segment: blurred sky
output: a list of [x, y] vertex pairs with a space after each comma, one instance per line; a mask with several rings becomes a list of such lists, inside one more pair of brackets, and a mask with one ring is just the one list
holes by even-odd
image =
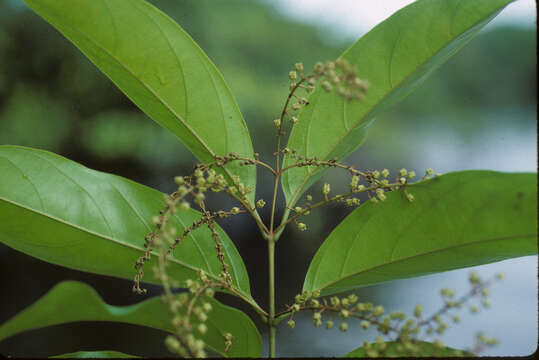
[[[289, 16], [309, 22], [318, 22], [333, 28], [339, 33], [347, 37], [358, 37], [401, 8], [413, 2], [415, 0], [385, 0], [381, 2], [377, 0], [341, 0], [337, 1], [331, 0], [274, 0], [276, 7]], [[533, 26], [536, 22], [536, 8], [533, 0], [518, 0], [511, 4], [492, 22], [493, 26], [508, 23], [518, 23], [524, 26]]]

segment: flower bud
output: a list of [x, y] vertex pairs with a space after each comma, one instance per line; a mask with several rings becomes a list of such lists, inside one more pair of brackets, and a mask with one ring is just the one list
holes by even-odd
[[411, 179], [415, 178], [416, 174], [415, 171], [410, 171], [408, 174], [408, 178]]
[[350, 185], [350, 189], [352, 190], [357, 187], [359, 180], [360, 179], [359, 176], [355, 175], [354, 175], [351, 180]]
[[344, 319], [348, 318], [350, 313], [349, 312], [348, 310], [344, 309], [343, 308], [340, 312], [340, 316]]
[[411, 202], [413, 202], [415, 199], [414, 195], [410, 194], [411, 193], [406, 193], [407, 200]]
[[257, 201], [256, 206], [259, 208], [263, 208], [265, 205], [266, 204], [264, 200], [262, 199], [261, 199]]
[[331, 85], [328, 81], [324, 81], [323, 83], [322, 81], [322, 87], [326, 92], [330, 92], [332, 90], [332, 86]]
[[404, 177], [400, 177], [399, 179], [399, 183], [403, 185], [406, 183], [406, 178]]
[[295, 321], [291, 319], [291, 320], [288, 321], [287, 324], [289, 328], [294, 329], [295, 325]]
[[207, 312], [210, 312], [212, 309], [212, 305], [209, 303], [207, 302], [203, 304], [203, 310]]
[[305, 231], [307, 228], [306, 224], [302, 223], [298, 223], [297, 225], [299, 230], [301, 231]]
[[414, 316], [419, 318], [420, 316], [421, 318], [422, 310], [423, 309], [421, 304], [417, 304], [415, 307], [414, 312]]
[[326, 327], [327, 329], [331, 329], [332, 328], [334, 324], [333, 325], [333, 321], [329, 320], [326, 322]]
[[363, 330], [367, 330], [370, 326], [370, 322], [369, 322], [365, 320], [364, 320], [360, 322], [360, 325]]
[[184, 182], [184, 178], [180, 176], [176, 176], [175, 178], [174, 176], [174, 180], [177, 185], [182, 185]]
[[427, 170], [426, 168], [426, 175], [428, 176], [432, 176], [434, 174], [434, 170], [432, 168], [428, 168]]
[[291, 121], [293, 124], [297, 124], [298, 120], [298, 118], [294, 116], [291, 117]]
[[297, 71], [302, 72], [304, 68], [303, 65], [303, 63], [301, 62], [299, 62], [295, 64], [295, 67]]
[[340, 329], [342, 332], [346, 332], [348, 329], [348, 324], [344, 322], [340, 324]]
[[381, 173], [377, 170], [374, 170], [372, 173], [372, 177], [375, 179], [379, 178], [380, 174]]
[[291, 80], [295, 80], [297, 79], [297, 75], [296, 71], [290, 71], [289, 74], [289, 79]]
[[378, 306], [376, 306], [373, 311], [373, 315], [375, 316], [379, 316], [383, 314], [384, 312], [384, 307], [380, 305]]
[[389, 171], [388, 169], [383, 169], [381, 172], [382, 177], [386, 178], [387, 177], [388, 177], [390, 172]]
[[330, 191], [330, 184], [326, 183], [323, 185], [322, 194], [324, 195], [328, 195]]
[[180, 204], [180, 208], [182, 211], [186, 211], [190, 209], [190, 204], [186, 201], [182, 201]]
[[278, 128], [281, 126], [281, 121], [280, 119], [276, 119], [274, 120], [273, 121], [275, 126]]
[[203, 336], [207, 331], [207, 326], [204, 324], [199, 324], [197, 328], [197, 329]]
[[406, 176], [408, 174], [407, 169], [403, 168], [399, 170], [399, 175], [402, 177]]
[[200, 192], [196, 194], [194, 198], [194, 201], [199, 204], [203, 202], [205, 198], [205, 195], [202, 193]]
[[231, 209], [231, 213], [235, 215], [239, 213], [240, 209], [238, 207], [234, 207]]

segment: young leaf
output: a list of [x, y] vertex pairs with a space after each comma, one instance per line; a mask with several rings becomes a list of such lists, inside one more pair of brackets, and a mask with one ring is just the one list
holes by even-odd
[[537, 174], [527, 173], [516, 173], [512, 174], [489, 171], [462, 171], [448, 174], [407, 186], [406, 190], [415, 197], [415, 201], [409, 202], [402, 190], [387, 193], [387, 200], [376, 204], [370, 201], [357, 208], [335, 228], [314, 256], [305, 279], [304, 290], [312, 291], [318, 289], [325, 295], [387, 281], [424, 275], [494, 262], [516, 257], [537, 254]]
[[[386, 20], [376, 26], [348, 49], [340, 56], [358, 68], [361, 78], [368, 80], [370, 87], [364, 99], [360, 102], [346, 102], [334, 92], [327, 93], [318, 87], [309, 100], [310, 105], [306, 106], [299, 115], [299, 123], [293, 127], [287, 148], [298, 150], [299, 155], [318, 158], [325, 160], [335, 158], [342, 159], [354, 151], [364, 140], [369, 126], [377, 114], [407, 95], [439, 66], [468, 42], [512, 0], [478, 0], [472, 1], [450, 0], [419, 0], [398, 11]], [[288, 203], [293, 205], [301, 194], [324, 174], [315, 167], [297, 167], [283, 173], [282, 186]], [[293, 160], [288, 158], [282, 166], [290, 165]]]
[[[0, 341], [11, 336], [26, 331], [59, 324], [84, 321], [101, 321], [126, 323], [149, 327], [173, 333], [174, 329], [168, 307], [160, 298], [154, 297], [136, 304], [127, 306], [113, 306], [105, 303], [94, 289], [83, 283], [72, 281], [64, 281], [57, 285], [33, 304], [0, 326]], [[208, 302], [213, 306], [206, 322], [207, 331], [204, 335], [196, 333], [201, 338], [209, 348], [224, 356], [237, 357], [258, 357], [261, 353], [261, 340], [257, 329], [249, 317], [239, 310], [223, 305], [213, 298], [203, 297], [201, 301]], [[225, 342], [223, 337], [224, 333], [231, 333], [234, 337], [232, 345], [225, 354]]]
[[[142, 110], [150, 117], [179, 137], [195, 156], [203, 162], [211, 162], [215, 154], [223, 156], [233, 152], [250, 157], [254, 156], [248, 130], [237, 105], [221, 74], [200, 48], [182, 28], [164, 13], [143, 0], [72, 0], [68, 1], [46, 0], [25, 0], [30, 7], [71, 41]], [[230, 173], [240, 175], [244, 183], [254, 189], [256, 180], [255, 167], [240, 167], [237, 161], [226, 166]], [[250, 195], [254, 198], [254, 190]]]
[[62, 354], [62, 355], [52, 356], [49, 358], [92, 358], [90, 359], [97, 358], [138, 358], [138, 356], [131, 355], [114, 351], [102, 350], [104, 351], [83, 351], [71, 353]]
[[[144, 238], [156, 227], [149, 222], [164, 206], [163, 193], [117, 176], [95, 171], [50, 152], [17, 146], [0, 146], [0, 219], [0, 242], [24, 253], [55, 264], [82, 271], [130, 279], [135, 275], [134, 263], [143, 253]], [[182, 284], [188, 278], [197, 279], [197, 270], [202, 269], [215, 279], [219, 278], [221, 267], [210, 232], [206, 227], [202, 227], [189, 234], [175, 250], [168, 269], [171, 277]], [[236, 295], [252, 302], [250, 294], [248, 276], [242, 260], [233, 243], [222, 230], [218, 228]], [[178, 234], [202, 215], [195, 210], [177, 211], [171, 223], [178, 228]], [[160, 283], [151, 270], [156, 260], [155, 255], [153, 260], [146, 263], [144, 281]]]
[[[447, 347], [438, 348], [432, 343], [421, 341], [414, 341], [413, 345], [418, 349], [419, 353], [410, 353], [404, 349], [401, 351], [398, 350], [399, 342], [386, 342], [387, 346], [382, 355], [378, 356], [389, 357], [436, 357], [475, 356], [471, 352], [459, 350]], [[362, 347], [360, 347], [345, 355], [344, 357], [351, 358], [363, 358], [368, 357], [366, 349]], [[371, 345], [372, 349], [378, 349], [378, 345], [374, 343], [369, 345]]]

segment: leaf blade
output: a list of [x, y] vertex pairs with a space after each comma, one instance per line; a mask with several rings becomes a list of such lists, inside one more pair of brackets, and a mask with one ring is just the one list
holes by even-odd
[[[342, 159], [353, 152], [365, 139], [369, 127], [377, 114], [403, 98], [424, 80], [433, 71], [469, 41], [512, 0], [481, 0], [473, 2], [462, 2], [458, 0], [419, 0], [400, 10], [375, 27], [344, 52], [341, 56], [359, 69], [360, 76], [371, 83], [371, 87], [362, 102], [347, 103], [335, 93], [327, 93], [317, 88], [309, 100], [311, 104], [303, 109], [299, 115], [299, 122], [292, 130], [288, 144], [288, 148], [297, 150], [299, 155], [327, 160], [335, 157]], [[292, 206], [303, 192], [323, 175], [325, 171], [310, 167], [302, 167], [289, 170], [283, 174], [282, 185], [288, 205]], [[285, 159], [283, 166], [292, 165], [293, 159]], [[341, 116], [343, 120], [332, 120]]]
[[508, 174], [489, 171], [462, 171], [448, 174], [415, 184], [408, 185], [407, 190], [417, 198], [411, 204], [400, 191], [388, 192], [386, 201], [380, 204], [366, 203], [355, 210], [333, 230], [317, 252], [308, 270], [303, 290], [321, 290], [325, 295], [391, 280], [424, 275], [503, 260], [537, 253], [537, 207], [536, 174]]
[[[120, 177], [95, 171], [57, 155], [45, 151], [15, 146], [0, 146], [0, 213], [5, 220], [0, 227], [0, 241], [16, 250], [55, 264], [83, 271], [129, 279], [133, 279], [135, 260], [142, 255], [145, 236], [154, 229], [149, 220], [164, 207], [163, 195], [157, 191]], [[170, 275], [181, 282], [188, 278], [197, 278], [197, 269], [202, 269], [214, 278], [218, 278], [221, 265], [215, 253], [213, 240], [208, 229], [200, 228], [191, 233], [178, 247], [171, 261]], [[239, 254], [226, 234], [217, 226], [237, 295], [251, 301], [247, 271]], [[201, 213], [191, 210], [176, 214], [173, 223], [180, 231], [200, 217]], [[147, 271], [144, 280], [153, 283], [159, 283], [151, 271]], [[153, 260], [145, 264], [149, 270], [153, 265]]]
[[[215, 155], [225, 156], [232, 152], [249, 157], [253, 156], [253, 148], [247, 127], [236, 103], [221, 74], [200, 48], [183, 29], [170, 18], [152, 5], [143, 0], [95, 1], [80, 0], [59, 2], [51, 0], [25, 0], [30, 7], [71, 41], [143, 111], [151, 118], [176, 135], [198, 159], [205, 163], [212, 162]], [[229, 174], [239, 174], [245, 184], [255, 188], [256, 172], [255, 167], [240, 167], [236, 161], [225, 166]], [[254, 199], [254, 191], [248, 196]]]
[[[31, 330], [66, 323], [86, 321], [98, 321], [127, 323], [161, 330], [171, 333], [175, 332], [171, 322], [171, 316], [167, 305], [157, 297], [151, 298], [136, 304], [127, 306], [115, 306], [105, 303], [96, 291], [84, 283], [73, 281], [64, 281], [57, 285], [33, 304], [0, 326], [0, 341], [14, 335]], [[213, 309], [209, 314], [209, 318], [206, 323], [208, 330], [205, 335], [197, 334], [211, 349], [225, 356], [258, 357], [261, 351], [261, 342], [259, 333], [249, 317], [240, 311], [222, 304], [213, 298], [204, 297], [204, 301], [210, 303]], [[228, 352], [224, 352], [225, 347], [223, 334], [228, 332], [233, 333], [234, 341]]]

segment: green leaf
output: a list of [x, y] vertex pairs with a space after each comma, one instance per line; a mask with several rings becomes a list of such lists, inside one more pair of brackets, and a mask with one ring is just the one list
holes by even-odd
[[[475, 356], [471, 352], [459, 350], [447, 347], [437, 348], [431, 343], [422, 341], [414, 341], [413, 345], [421, 352], [417, 353], [410, 353], [404, 349], [400, 351], [398, 350], [399, 342], [386, 342], [387, 346], [383, 353], [378, 356], [389, 357], [436, 357]], [[368, 357], [366, 350], [362, 346], [345, 355], [344, 357], [351, 358], [363, 358]], [[378, 345], [375, 343], [370, 344], [373, 349], [378, 349]]]
[[[71, 41], [141, 109], [150, 117], [180, 138], [199, 160], [206, 163], [212, 162], [215, 154], [223, 156], [233, 152], [249, 157], [253, 157], [253, 150], [247, 127], [236, 103], [221, 74], [200, 48], [182, 28], [164, 13], [143, 0], [71, 0], [67, 1], [49, 0], [25, 0], [30, 7]], [[256, 179], [255, 166], [241, 167], [237, 161], [226, 166], [231, 173], [240, 175], [244, 183], [254, 189]], [[254, 199], [254, 190], [251, 194]]]
[[[101, 321], [126, 323], [149, 327], [173, 333], [174, 329], [171, 323], [171, 314], [167, 305], [158, 297], [151, 298], [136, 304], [127, 306], [113, 306], [105, 303], [94, 289], [83, 283], [72, 281], [65, 281], [60, 283], [33, 304], [0, 326], [0, 341], [11, 336], [26, 331], [61, 324], [84, 321]], [[261, 353], [261, 341], [260, 336], [255, 326], [248, 316], [238, 310], [222, 304], [212, 298], [204, 297], [199, 301], [210, 302], [213, 308], [209, 314], [206, 323], [208, 330], [205, 335], [197, 334], [206, 344], [211, 349], [223, 355], [234, 357], [258, 357]], [[225, 345], [223, 335], [228, 332], [234, 336], [233, 343], [228, 352], [224, 352]], [[197, 324], [197, 319], [191, 321]]]
[[[144, 237], [155, 228], [150, 221], [165, 205], [162, 193], [118, 176], [95, 171], [50, 152], [17, 146], [0, 146], [0, 242], [24, 253], [48, 262], [78, 270], [129, 279], [133, 279], [135, 273], [134, 264], [143, 252]], [[188, 278], [198, 278], [197, 270], [202, 269], [215, 279], [219, 278], [221, 267], [209, 229], [202, 227], [190, 233], [175, 250], [168, 269], [171, 277], [183, 283]], [[243, 262], [233, 243], [222, 230], [218, 228], [236, 295], [252, 302], [250, 294], [248, 276]], [[171, 221], [179, 233], [202, 216], [197, 210], [179, 211]], [[145, 265], [144, 281], [159, 283], [151, 270], [156, 262], [155, 257]]]
[[123, 353], [112, 351], [102, 350], [104, 351], [83, 351], [71, 353], [64, 354], [55, 356], [51, 356], [50, 358], [137, 358], [139, 357]]
[[[512, 0], [476, 0], [472, 1], [450, 0], [419, 0], [398, 11], [386, 20], [376, 26], [340, 56], [357, 67], [362, 78], [369, 81], [370, 88], [362, 102], [346, 102], [334, 92], [327, 93], [318, 87], [309, 99], [310, 105], [304, 107], [299, 116], [299, 122], [292, 130], [288, 144], [288, 148], [297, 150], [299, 155], [310, 157], [316, 156], [322, 160], [335, 158], [342, 159], [353, 152], [365, 139], [368, 127], [379, 113], [406, 96], [438, 67], [467, 43]], [[324, 171], [320, 171], [315, 167], [297, 167], [283, 173], [282, 184], [287, 202], [290, 206], [294, 204], [302, 193], [323, 175]], [[288, 158], [282, 165], [286, 166], [292, 164], [295, 160]]]
[[537, 254], [537, 174], [527, 173], [502, 173], [490, 171], [465, 171], [451, 173], [428, 180], [408, 185], [406, 190], [415, 197], [415, 202], [409, 202], [401, 190], [387, 193], [387, 200], [376, 204], [370, 201], [357, 208], [336, 227], [316, 253], [310, 265], [304, 284], [304, 290], [312, 291], [318, 288], [325, 295], [392, 280], [418, 276], [489, 263], [522, 256]]

